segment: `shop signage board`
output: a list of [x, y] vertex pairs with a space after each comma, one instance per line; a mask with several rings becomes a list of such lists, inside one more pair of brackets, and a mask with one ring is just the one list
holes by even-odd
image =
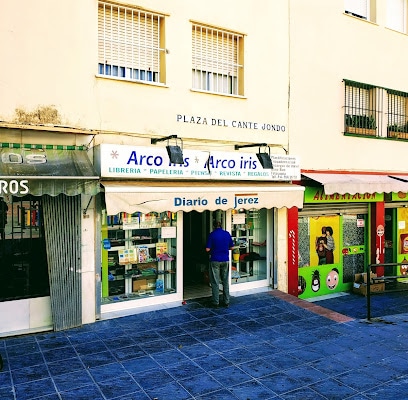
[[337, 194], [325, 195], [323, 187], [306, 187], [304, 196], [304, 203], [312, 203], [316, 204], [323, 203], [342, 203], [346, 202], [350, 203], [367, 202], [376, 202], [383, 201], [384, 197], [384, 193], [366, 193], [362, 194], [358, 193], [354, 194]]
[[99, 178], [96, 174], [85, 150], [81, 147], [69, 146], [4, 144], [0, 145], [0, 197], [11, 196], [23, 196], [29, 194], [37, 196], [45, 194], [56, 195], [62, 193], [73, 195], [81, 193], [96, 194], [99, 190]]
[[391, 196], [392, 201], [408, 201], [408, 193], [399, 192], [397, 193], [392, 193], [392, 198]]
[[179, 165], [170, 163], [166, 148], [162, 146], [154, 146], [148, 147], [124, 145], [102, 144], [95, 149], [95, 165], [102, 178], [141, 179], [208, 180], [208, 179], [221, 180], [285, 181], [300, 180], [300, 160], [295, 156], [271, 154], [273, 169], [263, 169], [255, 153], [250, 153], [238, 151], [234, 152], [206, 151], [183, 149], [183, 155], [184, 163]]
[[185, 186], [181, 190], [180, 186], [155, 186], [151, 184], [147, 186], [130, 184], [125, 180], [126, 184], [103, 182], [105, 190], [105, 199], [108, 215], [114, 215], [120, 212], [133, 213], [137, 212], [148, 213], [152, 211], [158, 212], [169, 211], [173, 212], [182, 211], [186, 212], [193, 211], [215, 210], [242, 209], [277, 207], [296, 207], [301, 208], [303, 204], [303, 188], [298, 186], [288, 184], [275, 186], [266, 183], [242, 187], [229, 185], [221, 187], [208, 184], [200, 186]]

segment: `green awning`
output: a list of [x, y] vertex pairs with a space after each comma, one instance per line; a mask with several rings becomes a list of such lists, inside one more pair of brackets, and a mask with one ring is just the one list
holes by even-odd
[[53, 196], [64, 194], [71, 196], [82, 194], [94, 195], [99, 192], [99, 177], [94, 170], [86, 150], [57, 146], [53, 148], [25, 147], [10, 147], [0, 147], [0, 195], [8, 195], [23, 196], [27, 194], [38, 196], [46, 194]]

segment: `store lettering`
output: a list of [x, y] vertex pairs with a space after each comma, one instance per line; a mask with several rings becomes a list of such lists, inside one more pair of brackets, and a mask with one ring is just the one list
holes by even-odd
[[200, 198], [193, 199], [189, 199], [177, 197], [175, 197], [174, 200], [174, 205], [177, 206], [204, 206], [208, 205], [208, 201], [209, 200]]
[[238, 197], [236, 196], [234, 200], [234, 209], [244, 205], [249, 205], [258, 204], [259, 202], [259, 198], [257, 197]]
[[239, 164], [235, 159], [218, 159], [211, 155], [210, 156], [204, 167], [207, 169], [209, 168], [214, 169], [232, 169], [236, 168], [243, 169], [256, 169], [258, 165], [257, 161], [250, 156], [247, 159], [243, 157], [239, 160]]
[[[232, 169], [235, 168], [236, 162], [235, 164], [235, 160], [219, 159], [217, 159], [212, 156], [210, 156], [208, 160], [208, 166], [211, 168], [224, 168], [224, 169], [228, 168]], [[207, 162], [205, 166], [207, 169]]]
[[123, 174], [137, 174], [141, 172], [141, 171], [138, 167], [137, 169], [133, 168], [128, 168], [110, 167], [108, 168], [109, 172]]
[[352, 195], [348, 193], [344, 194], [340, 194], [336, 193], [335, 194], [327, 195], [322, 191], [317, 191], [314, 196], [313, 199], [315, 201], [332, 201], [353, 200], [368, 200], [377, 198], [375, 193], [366, 193], [362, 194], [358, 193]]
[[47, 162], [46, 155], [44, 154], [29, 154], [24, 157], [20, 154], [11, 152], [4, 152], [1, 157], [2, 162], [6, 164], [43, 164]]
[[29, 193], [28, 180], [20, 180], [22, 181], [14, 180], [6, 181], [4, 180], [0, 180], [0, 195], [13, 194], [11, 195], [18, 194], [23, 195]]
[[[164, 162], [163, 157], [159, 156], [140, 154], [139, 157], [136, 151], [132, 151], [127, 162], [128, 165], [131, 164], [143, 166], [143, 165], [160, 167], [161, 166], [162, 166]], [[183, 166], [188, 167], [189, 165], [189, 159], [187, 156], [184, 160], [184, 164], [182, 164]], [[177, 166], [177, 164], [173, 164], [169, 162], [168, 166]]]
[[143, 165], [144, 163], [149, 166], [161, 166], [163, 163], [163, 158], [160, 156], [155, 156], [151, 155], [147, 156], [142, 154], [138, 158], [136, 151], [132, 151], [127, 163], [128, 164], [134, 163], [136, 165]]

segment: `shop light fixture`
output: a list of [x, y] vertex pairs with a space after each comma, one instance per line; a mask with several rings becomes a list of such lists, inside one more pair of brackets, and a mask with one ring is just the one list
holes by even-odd
[[[162, 138], [152, 138], [151, 140], [151, 144], [155, 144], [159, 142], [167, 140], [167, 145], [166, 147], [167, 151], [170, 161], [170, 163], [175, 164], [184, 164], [183, 151], [178, 144], [178, 140], [182, 141], [181, 142], [181, 145], [183, 145], [182, 139], [177, 137], [177, 135], [172, 135]], [[176, 145], [169, 145], [169, 140], [172, 139], [176, 139]]]
[[[256, 154], [261, 165], [264, 169], [273, 169], [273, 166], [270, 155], [270, 147], [265, 143], [256, 143], [258, 144], [239, 145], [235, 145], [235, 150], [237, 150], [241, 148], [254, 147], [259, 147], [258, 153], [256, 153]], [[268, 153], [264, 152], [261, 152], [261, 147], [268, 147]]]

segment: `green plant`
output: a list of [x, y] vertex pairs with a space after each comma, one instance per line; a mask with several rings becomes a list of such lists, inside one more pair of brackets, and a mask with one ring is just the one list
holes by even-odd
[[406, 122], [406, 123], [402, 125], [394, 124], [388, 125], [387, 129], [388, 129], [389, 132], [399, 132], [408, 133], [408, 122]]
[[361, 115], [354, 115], [346, 114], [345, 117], [345, 122], [346, 126], [351, 127], [361, 128], [368, 129], [376, 129], [376, 122], [374, 117], [373, 116]]

